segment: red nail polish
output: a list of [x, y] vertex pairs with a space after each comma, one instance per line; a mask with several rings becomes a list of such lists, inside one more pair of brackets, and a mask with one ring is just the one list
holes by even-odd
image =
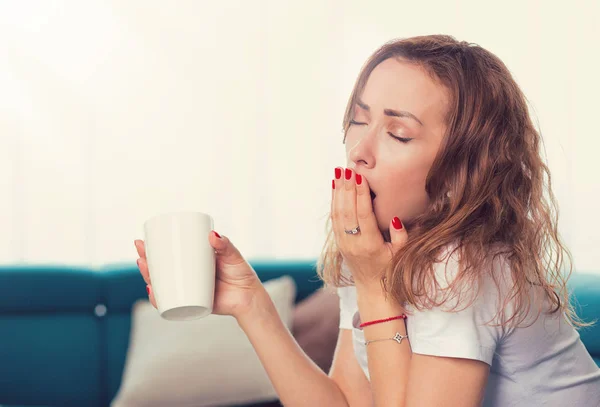
[[359, 185], [361, 185], [362, 181], [362, 175], [358, 174], [356, 174], [356, 183]]
[[336, 169], [335, 167], [335, 177], [336, 179], [340, 179], [342, 175], [342, 171], [341, 168], [337, 167]]
[[394, 217], [392, 221], [393, 227], [397, 230], [401, 230], [403, 226], [399, 218], [398, 217]]
[[221, 236], [215, 231], [213, 231], [213, 232], [217, 238], [221, 238]]
[[335, 180], [332, 180], [332, 189], [335, 189]]
[[352, 170], [350, 169], [346, 169], [345, 172], [345, 176], [346, 180], [350, 180], [350, 179], [352, 175]]
[[146, 286], [147, 294], [150, 295], [150, 289], [148, 285]]

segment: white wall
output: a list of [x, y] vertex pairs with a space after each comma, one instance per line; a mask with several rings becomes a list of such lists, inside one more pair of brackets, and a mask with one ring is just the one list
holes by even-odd
[[427, 2], [321, 0], [286, 2], [273, 0], [253, 1], [29, 1], [0, 1], [0, 201], [0, 263], [18, 262], [92, 264], [134, 260], [133, 239], [141, 236], [143, 220], [158, 212], [182, 209], [206, 211], [213, 214], [217, 231], [229, 235], [248, 258], [271, 257], [312, 258], [319, 254], [323, 241], [333, 168], [344, 163], [340, 125], [347, 98], [362, 63], [375, 48], [391, 38], [443, 32], [484, 46], [505, 60], [530, 100], [543, 134], [561, 210], [561, 230], [575, 255], [577, 269], [600, 270], [594, 251], [600, 246], [600, 217], [597, 212], [600, 139], [596, 109], [600, 85], [595, 73], [598, 61], [594, 39], [600, 38], [597, 21], [600, 10], [599, 2], [576, 2], [566, 8], [562, 2], [506, 1], [483, 7], [479, 1]]

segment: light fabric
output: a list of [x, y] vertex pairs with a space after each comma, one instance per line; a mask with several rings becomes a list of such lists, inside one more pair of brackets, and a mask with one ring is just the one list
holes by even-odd
[[[563, 316], [542, 313], [536, 320], [530, 316], [520, 328], [505, 328], [492, 325], [500, 321], [494, 318], [510, 287], [510, 276], [508, 264], [501, 258], [486, 270], [481, 270], [485, 277], [475, 301], [469, 306], [474, 290], [463, 291], [462, 300], [451, 300], [442, 308], [419, 311], [407, 305], [407, 330], [412, 351], [418, 354], [479, 360], [491, 366], [483, 407], [534, 406], [564, 406], [577, 407], [600, 406], [600, 370], [594, 362], [580, 339], [579, 334]], [[355, 286], [337, 288], [340, 299], [340, 329], [352, 329], [355, 355], [365, 374], [369, 378], [364, 332], [359, 328], [360, 318], [358, 311]], [[443, 261], [436, 263], [434, 270], [442, 291], [453, 280], [458, 270], [457, 254], [449, 256], [450, 251], [446, 250]], [[540, 294], [539, 290], [531, 289], [531, 299]], [[513, 306], [509, 303], [505, 306], [509, 317]], [[451, 307], [459, 305], [458, 312], [451, 312]], [[344, 264], [343, 270], [346, 274], [351, 273]], [[497, 287], [494, 278], [499, 282]]]
[[[110, 407], [167, 406], [192, 407], [241, 404], [273, 400], [278, 398], [276, 393], [250, 342], [233, 317], [228, 316], [210, 315], [204, 318], [190, 321], [168, 321], [163, 319], [147, 300], [140, 300], [133, 306], [132, 329], [122, 384]], [[268, 281], [264, 285], [287, 328], [291, 327], [296, 291], [294, 280], [289, 275]]]

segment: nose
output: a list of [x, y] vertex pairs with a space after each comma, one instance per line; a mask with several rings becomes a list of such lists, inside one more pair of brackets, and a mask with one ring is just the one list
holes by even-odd
[[348, 158], [349, 164], [352, 163], [355, 169], [361, 166], [367, 168], [373, 168], [375, 164], [374, 144], [375, 138], [375, 133], [367, 133], [358, 139], [355, 145], [351, 147], [348, 153]]

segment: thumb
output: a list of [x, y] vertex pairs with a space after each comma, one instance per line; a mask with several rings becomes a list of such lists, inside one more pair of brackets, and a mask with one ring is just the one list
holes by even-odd
[[237, 265], [245, 262], [245, 260], [239, 251], [231, 242], [226, 236], [220, 236], [216, 231], [212, 231], [209, 235], [209, 242], [215, 251], [219, 261], [223, 264], [228, 265]]
[[392, 249], [394, 253], [403, 246], [406, 242], [408, 238], [407, 232], [402, 222], [398, 217], [394, 217], [391, 221], [390, 228], [389, 227], [390, 233], [390, 238]]

